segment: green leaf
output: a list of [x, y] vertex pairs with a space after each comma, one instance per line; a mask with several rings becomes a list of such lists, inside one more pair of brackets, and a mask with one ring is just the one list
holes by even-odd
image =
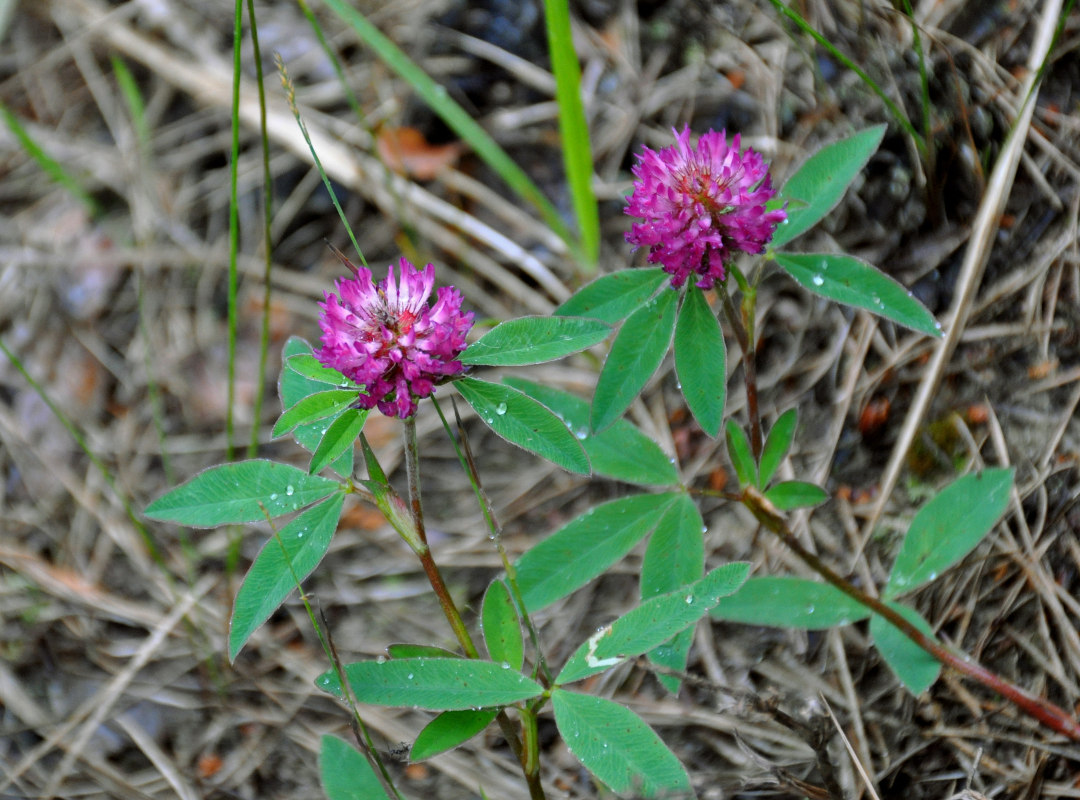
[[358, 394], [356, 390], [330, 390], [315, 393], [303, 398], [281, 415], [272, 431], [272, 436], [276, 438], [290, 432], [298, 426], [335, 416], [356, 402]]
[[502, 580], [495, 580], [489, 587], [484, 597], [481, 615], [482, 630], [490, 658], [494, 661], [507, 663], [516, 670], [521, 671], [523, 664], [523, 642], [519, 619], [509, 589]]
[[438, 646], [403, 643], [395, 643], [387, 646], [387, 654], [394, 659], [425, 657], [432, 658], [463, 658], [462, 655]]
[[715, 437], [719, 432], [722, 421], [726, 390], [726, 350], [720, 326], [716, 317], [710, 309], [703, 292], [699, 287], [691, 285], [688, 289], [678, 316], [674, 337], [674, 354], [676, 371], [683, 395], [690, 410], [704, 431], [711, 437]]
[[523, 554], [515, 563], [519, 586], [526, 609], [533, 613], [568, 595], [601, 574], [625, 555], [654, 528], [678, 494], [668, 493], [630, 496], [605, 503], [584, 513]]
[[566, 316], [588, 317], [615, 324], [624, 320], [651, 298], [663, 284], [671, 279], [660, 267], [622, 270], [596, 279], [579, 290], [556, 309], [555, 313]]
[[[508, 666], [480, 660], [419, 657], [398, 660], [357, 662], [345, 666], [345, 675], [358, 702], [397, 707], [409, 707], [440, 711], [473, 709], [506, 705], [539, 696], [545, 691], [539, 684]], [[336, 671], [330, 670], [316, 679], [316, 687], [333, 694], [341, 696], [341, 687]]]
[[340, 517], [345, 496], [339, 492], [327, 500], [301, 513], [267, 541], [249, 569], [237, 594], [229, 626], [229, 658], [231, 663], [253, 633], [273, 614], [298, 584], [311, 574], [326, 553]]
[[203, 471], [180, 486], [161, 496], [146, 508], [145, 513], [149, 518], [198, 527], [211, 527], [223, 524], [249, 522], [276, 517], [297, 510], [344, 488], [338, 482], [310, 474], [290, 465], [257, 459], [212, 467]]
[[[679, 589], [693, 583], [702, 577], [704, 569], [704, 522], [695, 504], [688, 495], [681, 495], [666, 512], [650, 538], [643, 558], [640, 581], [641, 600]], [[651, 650], [648, 655], [652, 663], [677, 671], [685, 671], [695, 628], [691, 626], [670, 640]], [[658, 680], [673, 694], [678, 694], [681, 681], [673, 676], [658, 674]]]
[[595, 777], [616, 793], [633, 793], [636, 798], [671, 797], [674, 792], [692, 792], [689, 778], [683, 766], [649, 726], [628, 708], [604, 698], [570, 692], [555, 687], [551, 695], [556, 724], [569, 750]]
[[869, 610], [830, 584], [794, 577], [764, 576], [749, 578], [736, 593], [722, 599], [710, 613], [712, 618], [754, 625], [811, 630], [821, 630], [858, 621], [870, 615]]
[[875, 314], [917, 331], [936, 337], [942, 336], [942, 331], [932, 314], [899, 283], [873, 266], [852, 256], [837, 254], [806, 254], [776, 253], [775, 260], [795, 281], [811, 292], [847, 305], [865, 309]]
[[386, 795], [372, 766], [363, 756], [347, 743], [329, 734], [322, 736], [319, 760], [320, 771], [323, 789], [329, 800], [368, 800]]
[[800, 481], [788, 481], [777, 484], [764, 492], [764, 496], [779, 510], [786, 511], [800, 508], [816, 506], [828, 500], [828, 495], [825, 490], [813, 484]]
[[625, 419], [618, 420], [610, 427], [599, 433], [591, 433], [589, 429], [590, 407], [587, 402], [566, 392], [517, 377], [505, 377], [503, 382], [529, 395], [549, 408], [562, 420], [581, 443], [588, 457], [594, 474], [634, 484], [657, 486], [671, 486], [679, 483], [679, 476], [671, 458], [654, 441]]
[[[914, 694], [920, 694], [935, 682], [941, 670], [941, 663], [917, 645], [901, 631], [879, 615], [873, 614], [870, 624], [870, 633], [882, 657], [905, 686]], [[889, 606], [931, 638], [935, 638], [935, 634], [927, 621], [913, 609], [890, 601]]]
[[701, 580], [672, 592], [652, 597], [642, 602], [639, 606], [590, 636], [573, 654], [556, 679], [556, 684], [566, 684], [603, 671], [625, 660], [642, 654], [661, 645], [680, 632], [693, 625], [724, 597], [735, 592], [746, 579], [751, 566], [746, 561], [722, 565], [712, 570]]
[[643, 305], [625, 321], [616, 336], [601, 372], [593, 399], [591, 427], [594, 432], [602, 431], [616, 421], [628, 407], [660, 365], [671, 343], [675, 322], [675, 314], [678, 295], [675, 291], [665, 291]]
[[862, 131], [848, 138], [823, 147], [808, 159], [787, 181], [780, 191], [782, 199], [806, 203], [798, 206], [793, 201], [788, 209], [788, 220], [777, 227], [770, 245], [774, 248], [778, 248], [800, 235], [818, 222], [837, 204], [856, 175], [860, 172], [881, 143], [887, 126], [883, 124]]
[[328, 384], [341, 388], [350, 388], [359, 389], [358, 385], [336, 370], [324, 366], [309, 352], [302, 352], [296, 355], [290, 356], [285, 360], [285, 367], [312, 381]]
[[797, 423], [797, 411], [793, 408], [785, 412], [779, 417], [770, 430], [763, 447], [759, 466], [760, 472], [760, 482], [761, 486], [767, 486], [790, 449]]
[[749, 442], [744, 431], [733, 419], [729, 419], [726, 426], [726, 439], [729, 456], [741, 486], [758, 486], [759, 482], [756, 466]]
[[[291, 408], [303, 398], [313, 393], [327, 390], [326, 382], [306, 377], [290, 367], [291, 361], [296, 357], [305, 356], [314, 361], [311, 345], [299, 337], [293, 336], [288, 339], [283, 349], [283, 360], [285, 365], [281, 370], [278, 387], [279, 395], [283, 409]], [[313, 452], [321, 441], [328, 426], [326, 422], [320, 421], [306, 425], [301, 425], [292, 431], [292, 436], [298, 444], [309, 452]], [[347, 450], [331, 465], [333, 470], [342, 477], [349, 477], [353, 468], [353, 454], [351, 450]]]
[[462, 396], [498, 436], [546, 459], [571, 472], [588, 475], [590, 471], [589, 461], [581, 444], [558, 417], [544, 406], [521, 392], [508, 386], [467, 378], [456, 380], [455, 385]]
[[338, 459], [346, 450], [351, 450], [365, 423], [369, 413], [368, 411], [348, 408], [330, 424], [318, 446], [313, 454], [309, 468], [309, 474], [315, 474]]
[[999, 468], [968, 474], [956, 480], [923, 506], [911, 523], [893, 567], [891, 575], [882, 597], [892, 598], [912, 590], [933, 580], [969, 553], [992, 529], [1007, 508], [1013, 484], [1014, 468]]
[[570, 22], [569, 5], [567, 0], [545, 0], [544, 4], [551, 63], [556, 82], [556, 98], [565, 173], [580, 231], [583, 249], [593, 269], [598, 258], [600, 237], [598, 205], [592, 184], [594, 170], [587, 124], [581, 94], [581, 79], [580, 68], [574, 48]]
[[498, 708], [491, 709], [446, 711], [435, 717], [417, 736], [410, 751], [409, 758], [411, 762], [421, 761], [459, 746], [485, 729], [498, 715]]
[[463, 364], [472, 365], [507, 366], [529, 365], [555, 360], [591, 347], [604, 340], [611, 332], [611, 326], [599, 320], [584, 317], [558, 316], [543, 317], [532, 316], [514, 319], [497, 326], [467, 348], [459, 357]]

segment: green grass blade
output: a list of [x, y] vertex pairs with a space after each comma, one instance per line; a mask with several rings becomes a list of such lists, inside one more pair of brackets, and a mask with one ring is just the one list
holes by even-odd
[[237, 304], [239, 229], [238, 183], [238, 166], [240, 146], [240, 128], [239, 111], [241, 76], [242, 17], [243, 0], [235, 0], [233, 42], [233, 73], [231, 107], [231, 144], [229, 168], [229, 244], [228, 289], [227, 309], [228, 345], [226, 427], [226, 459], [232, 462], [234, 451], [234, 414], [236, 374], [236, 353], [238, 318]]
[[583, 253], [587, 260], [585, 267], [589, 274], [595, 273], [600, 241], [598, 204], [592, 186], [593, 165], [588, 128], [581, 96], [581, 77], [579, 64], [573, 46], [568, 0], [545, 0], [545, 12], [551, 63], [556, 82], [556, 98], [559, 111], [559, 123], [566, 174], [580, 234]]
[[34, 139], [11, 110], [0, 101], [0, 113], [9, 129], [26, 152], [50, 178], [64, 188], [83, 205], [92, 216], [97, 216], [100, 211], [98, 204], [80, 182], [66, 170], [64, 166], [49, 155]]
[[584, 261], [581, 248], [553, 205], [526, 174], [479, 124], [455, 101], [448, 96], [445, 88], [436, 83], [429, 75], [359, 12], [347, 4], [346, 0], [323, 0], [326, 6], [347, 23], [368, 47], [414, 89], [417, 95], [501, 177], [518, 195], [536, 207], [544, 221], [567, 245], [577, 259]]
[[770, 0], [774, 7], [802, 30], [809, 35], [837, 61], [852, 71], [880, 98], [899, 125], [913, 138], [921, 153], [925, 154], [928, 144], [914, 127], [904, 110], [891, 99], [877, 82], [842, 52], [830, 41], [820, 33], [795, 10], [787, 6], [780, 0]]

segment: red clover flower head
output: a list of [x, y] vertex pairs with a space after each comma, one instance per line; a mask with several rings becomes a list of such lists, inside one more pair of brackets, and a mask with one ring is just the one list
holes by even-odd
[[699, 275], [695, 285], [707, 290], [726, 279], [726, 264], [738, 251], [754, 254], [764, 252], [776, 225], [787, 218], [784, 209], [766, 210], [765, 205], [775, 194], [766, 162], [752, 148], [740, 153], [740, 136], [736, 134], [729, 147], [725, 132], [709, 131], [701, 136], [695, 149], [691, 144], [688, 126], [680, 134], [673, 129], [677, 143], [658, 152], [645, 147], [632, 171], [636, 179], [625, 213], [645, 221], [633, 224], [625, 238], [631, 245], [649, 247], [648, 262], [661, 264], [677, 289], [693, 274]]
[[434, 286], [434, 266], [428, 263], [422, 272], [402, 256], [400, 260], [400, 281], [396, 281], [392, 264], [385, 280], [375, 285], [370, 270], [362, 267], [355, 268], [355, 278], [338, 278], [335, 284], [337, 294], [326, 292], [320, 317], [322, 347], [315, 354], [320, 363], [341, 373], [363, 387], [357, 405], [368, 410], [377, 406], [384, 414], [405, 419], [415, 414], [419, 399], [430, 396], [437, 381], [460, 374], [465, 369], [457, 358], [466, 345], [466, 336], [473, 323], [473, 312], [461, 312], [462, 294], [453, 287], [439, 287], [433, 307], [427, 303]]

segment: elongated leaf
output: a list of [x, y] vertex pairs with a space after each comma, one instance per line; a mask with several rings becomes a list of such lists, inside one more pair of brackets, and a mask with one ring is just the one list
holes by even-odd
[[[345, 666], [346, 677], [358, 702], [397, 707], [410, 707], [441, 711], [473, 709], [505, 705], [539, 696], [544, 690], [540, 685], [506, 665], [469, 659], [427, 658], [420, 657], [397, 660], [356, 662]], [[330, 671], [316, 679], [316, 685], [325, 691], [340, 696], [341, 688], [336, 672]]]
[[941, 337], [942, 331], [932, 314], [899, 283], [873, 266], [852, 256], [835, 254], [801, 254], [779, 253], [774, 255], [778, 264], [796, 281], [811, 292], [847, 305], [865, 309], [899, 324], [931, 336]]
[[763, 494], [777, 509], [784, 511], [818, 505], [828, 500], [828, 495], [822, 488], [810, 483], [799, 481], [787, 481], [774, 485]]
[[749, 578], [736, 593], [722, 599], [710, 613], [713, 618], [754, 625], [812, 630], [821, 630], [858, 621], [870, 615], [869, 610], [839, 590], [829, 584], [794, 577], [765, 576]]
[[[293, 336], [288, 339], [283, 349], [283, 360], [285, 364], [280, 373], [278, 389], [283, 410], [290, 408], [303, 398], [313, 393], [327, 390], [327, 383], [321, 379], [311, 379], [290, 368], [289, 364], [294, 357], [305, 356], [314, 361], [311, 345], [299, 337]], [[301, 425], [292, 431], [293, 438], [301, 447], [313, 453], [321, 441], [329, 424], [325, 421], [319, 421], [306, 425]], [[343, 477], [347, 477], [351, 474], [353, 466], [353, 452], [347, 449], [331, 466], [336, 473]]]
[[623, 321], [652, 297], [663, 284], [671, 279], [660, 267], [622, 270], [596, 279], [579, 290], [556, 309], [555, 314], [595, 318], [613, 324]]
[[522, 555], [515, 564], [523, 600], [528, 611], [533, 613], [568, 595], [602, 573], [621, 558], [655, 527], [669, 506], [680, 495], [673, 493], [652, 495], [637, 495], [612, 501], [593, 508], [569, 523]]
[[323, 366], [309, 351], [288, 357], [285, 361], [285, 367], [310, 380], [342, 388], [358, 388], [358, 385], [336, 370]]
[[657, 486], [669, 486], [678, 484], [679, 476], [672, 459], [655, 442], [627, 420], [621, 419], [600, 433], [591, 433], [589, 427], [590, 407], [587, 402], [566, 392], [517, 377], [505, 377], [503, 382], [520, 390], [547, 406], [562, 420], [581, 443], [588, 457], [594, 474], [630, 483]]
[[445, 88], [437, 84], [428, 74], [360, 13], [345, 0], [324, 0], [326, 6], [352, 27], [361, 40], [382, 60], [412, 87], [414, 92], [459, 136], [521, 197], [531, 203], [538, 209], [546, 224], [576, 252], [581, 250], [556, 209], [528, 176], [472, 117], [468, 112], [449, 96]]
[[750, 444], [744, 431], [733, 419], [729, 419], [726, 426], [726, 437], [728, 453], [741, 486], [756, 485], [759, 483], [757, 470]]
[[[886, 662], [901, 681], [914, 694], [920, 694], [931, 686], [936, 680], [941, 670], [941, 664], [898, 629], [879, 615], [875, 614], [871, 617], [870, 632], [876, 646]], [[887, 604], [899, 613], [924, 633], [933, 639], [934, 633], [928, 622], [914, 610], [898, 603], [891, 602]]]
[[759, 466], [760, 474], [760, 482], [761, 486], [767, 486], [781, 463], [789, 451], [795, 432], [797, 420], [797, 410], [789, 409], [780, 416], [771, 428], [764, 444]]
[[581, 444], [560, 419], [544, 406], [521, 392], [508, 386], [463, 377], [454, 383], [462, 396], [497, 435], [570, 471], [581, 474], [590, 474], [589, 461]]
[[573, 682], [605, 670], [629, 658], [640, 655], [659, 646], [695, 623], [724, 597], [733, 593], [744, 583], [751, 567], [743, 561], [717, 567], [700, 580], [672, 592], [652, 597], [644, 601], [637, 607], [589, 637], [573, 654], [556, 679], [557, 685]]
[[1014, 468], [985, 469], [963, 476], [945, 488], [916, 514], [905, 537], [882, 596], [889, 598], [908, 592], [934, 579], [969, 553], [993, 528], [1007, 507], [1013, 483]]
[[335, 461], [345, 452], [351, 450], [365, 423], [369, 412], [353, 408], [348, 408], [330, 424], [318, 446], [313, 454], [309, 468], [309, 473], [316, 474], [329, 464]]
[[677, 292], [665, 291], [643, 305], [624, 322], [617, 335], [600, 374], [593, 401], [591, 427], [596, 432], [604, 430], [620, 417], [657, 369], [668, 351], [674, 329]]
[[556, 688], [552, 690], [551, 697], [557, 727], [571, 753], [604, 784], [616, 793], [629, 793], [642, 798], [682, 796], [673, 793], [691, 791], [690, 779], [682, 765], [651, 728], [628, 708], [604, 698], [580, 694]]
[[772, 248], [779, 248], [815, 225], [837, 204], [854, 178], [863, 168], [880, 144], [886, 129], [884, 124], [860, 132], [848, 138], [823, 147], [808, 159], [787, 181], [779, 193], [784, 200], [800, 201], [804, 204], [790, 203], [786, 222], [778, 226], [771, 243]]
[[551, 63], [556, 82], [556, 97], [565, 172], [581, 236], [583, 249], [593, 272], [598, 257], [600, 237], [598, 205], [592, 186], [593, 166], [589, 135], [581, 93], [580, 67], [574, 49], [570, 23], [568, 0], [545, 0], [544, 7]]
[[290, 465], [257, 459], [209, 468], [178, 487], [161, 496], [146, 508], [145, 513], [148, 517], [196, 527], [212, 527], [220, 524], [250, 522], [292, 512], [343, 489], [338, 482], [309, 474]]
[[726, 391], [726, 349], [718, 320], [710, 309], [700, 287], [690, 285], [678, 315], [674, 338], [675, 367], [683, 395], [697, 422], [710, 437], [715, 437], [719, 432], [722, 421]]
[[305, 425], [315, 421], [334, 417], [357, 401], [357, 390], [329, 390], [312, 394], [302, 399], [282, 414], [272, 430], [272, 436], [277, 437], [288, 433], [299, 425]]
[[481, 616], [483, 634], [490, 658], [494, 661], [508, 663], [514, 669], [520, 671], [523, 665], [523, 641], [519, 619], [509, 589], [503, 581], [497, 579], [489, 587], [484, 597]]
[[[696, 505], [688, 495], [681, 495], [666, 512], [650, 538], [643, 558], [640, 582], [641, 601], [690, 585], [701, 578], [704, 570], [704, 522]], [[695, 628], [690, 626], [670, 640], [659, 645], [648, 653], [649, 658], [654, 664], [678, 671], [685, 671]], [[661, 674], [657, 678], [673, 694], [679, 693], [680, 681], [673, 676]]]
[[325, 555], [337, 526], [345, 496], [339, 493], [300, 514], [268, 540], [252, 564], [237, 594], [229, 626], [229, 658], [232, 662], [253, 633], [271, 616], [290, 594], [315, 568]]
[[405, 643], [395, 643], [387, 646], [387, 653], [391, 658], [398, 659], [423, 657], [432, 658], [464, 658], [461, 654], [437, 646]]
[[588, 348], [604, 340], [611, 332], [611, 326], [599, 320], [582, 317], [561, 316], [541, 317], [520, 317], [500, 324], [471, 345], [460, 355], [463, 364], [501, 366], [529, 365], [555, 360]]
[[498, 713], [498, 709], [493, 709], [445, 711], [438, 715], [417, 735], [409, 754], [410, 761], [415, 762], [424, 760], [459, 746], [482, 731], [494, 720]]
[[320, 771], [323, 788], [329, 800], [370, 800], [386, 795], [370, 763], [349, 744], [334, 736], [327, 734], [322, 736], [319, 760]]

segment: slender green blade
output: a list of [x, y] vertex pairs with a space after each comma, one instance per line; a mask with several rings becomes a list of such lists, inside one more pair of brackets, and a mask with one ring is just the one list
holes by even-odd
[[316, 474], [339, 458], [347, 451], [351, 452], [357, 438], [362, 430], [368, 415], [368, 411], [348, 408], [330, 424], [318, 446], [313, 453], [308, 473]]
[[552, 68], [556, 81], [556, 99], [559, 111], [559, 123], [564, 164], [574, 209], [578, 222], [584, 254], [588, 260], [589, 272], [594, 271], [599, 251], [600, 235], [598, 205], [592, 186], [593, 164], [587, 124], [582, 100], [580, 67], [574, 49], [567, 0], [545, 0], [545, 15]]
[[836, 254], [804, 254], [776, 253], [775, 260], [795, 281], [811, 292], [847, 305], [865, 309], [911, 329], [936, 337], [942, 336], [942, 331], [932, 314], [899, 283], [873, 266], [852, 256]]
[[759, 482], [757, 470], [749, 441], [744, 431], [733, 419], [729, 419], [726, 426], [726, 442], [729, 456], [741, 486], [757, 486]]
[[508, 587], [502, 580], [495, 580], [489, 587], [484, 597], [481, 613], [482, 629], [489, 656], [494, 662], [506, 662], [513, 668], [520, 671], [523, 665], [524, 649], [519, 618]]
[[315, 393], [304, 397], [280, 416], [272, 431], [272, 436], [276, 438], [290, 432], [299, 426], [336, 416], [357, 401], [357, 390], [341, 390], [335, 389]]

